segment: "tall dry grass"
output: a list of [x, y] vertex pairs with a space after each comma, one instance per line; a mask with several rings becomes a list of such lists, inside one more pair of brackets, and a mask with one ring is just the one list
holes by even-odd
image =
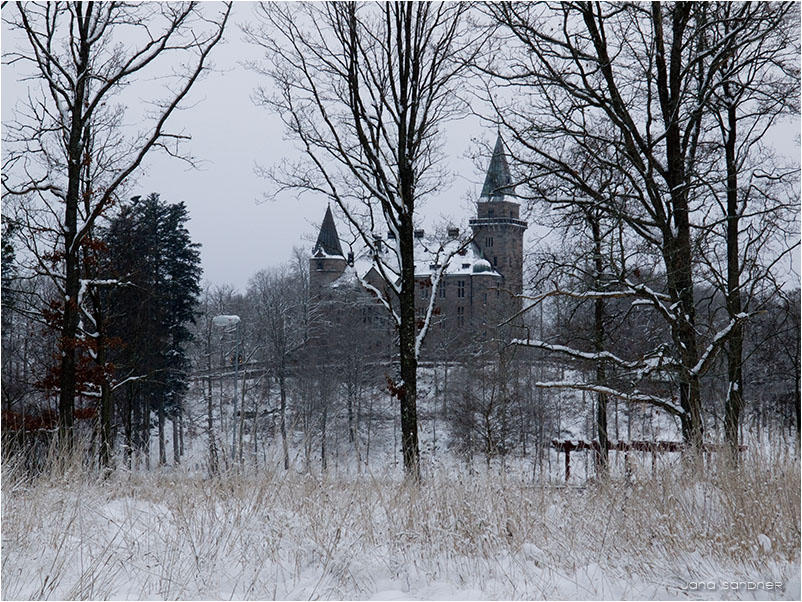
[[799, 588], [800, 465], [797, 454], [750, 455], [737, 467], [715, 463], [702, 469], [689, 464], [668, 466], [632, 481], [614, 480], [569, 488], [533, 484], [499, 474], [431, 469], [421, 484], [406, 483], [396, 474], [310, 476], [278, 470], [228, 472], [213, 479], [173, 469], [144, 472], [117, 471], [107, 478], [81, 469], [81, 460], [64, 461], [47, 473], [32, 477], [9, 460], [4, 463], [2, 489], [2, 595], [3, 599], [163, 598], [189, 599], [364, 598], [383, 596], [435, 598], [626, 598], [703, 597], [711, 592], [680, 592], [689, 581], [782, 581], [786, 589], [770, 597], [793, 599]]

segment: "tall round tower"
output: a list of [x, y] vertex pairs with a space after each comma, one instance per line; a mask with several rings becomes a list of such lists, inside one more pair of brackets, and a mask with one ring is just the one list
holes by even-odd
[[499, 132], [477, 207], [477, 217], [469, 221], [474, 234], [474, 241], [495, 270], [503, 276], [503, 288], [516, 295], [521, 295], [523, 288], [523, 236], [528, 225], [526, 221], [520, 219], [520, 205], [509, 198], [514, 191], [502, 139]]

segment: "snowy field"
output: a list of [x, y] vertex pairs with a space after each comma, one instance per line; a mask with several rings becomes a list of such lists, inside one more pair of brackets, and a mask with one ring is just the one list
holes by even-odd
[[[770, 465], [750, 457], [740, 472], [710, 471], [703, 477], [676, 466], [651, 478], [565, 488], [522, 481], [493, 471], [469, 473], [456, 467], [428, 470], [420, 487], [403, 483], [397, 471], [387, 474], [309, 476], [283, 470], [230, 472], [216, 479], [175, 469], [134, 472], [119, 471], [105, 481], [74, 470], [29, 481], [8, 463], [4, 464], [2, 510], [2, 599], [549, 599], [800, 599], [800, 478], [798, 458], [785, 457]], [[766, 590], [767, 583], [781, 583], [782, 590]]]

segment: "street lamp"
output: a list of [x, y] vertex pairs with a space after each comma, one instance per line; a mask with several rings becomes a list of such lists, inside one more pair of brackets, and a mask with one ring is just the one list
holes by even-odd
[[236, 338], [234, 364], [235, 366], [234, 392], [232, 431], [232, 461], [236, 461], [237, 404], [238, 402], [238, 375], [239, 359], [240, 333], [239, 324], [241, 320], [239, 316], [235, 315], [219, 315], [213, 318], [212, 322], [215, 326], [225, 328], [234, 328], [237, 334]]

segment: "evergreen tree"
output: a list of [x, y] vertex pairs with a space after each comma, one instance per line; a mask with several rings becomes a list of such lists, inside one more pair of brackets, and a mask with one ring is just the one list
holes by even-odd
[[164, 427], [165, 419], [180, 420], [182, 398], [186, 392], [189, 363], [184, 349], [191, 336], [188, 325], [194, 322], [194, 306], [201, 292], [199, 284], [201, 274], [199, 244], [192, 242], [185, 225], [189, 218], [184, 203], [172, 204], [161, 201], [158, 194], [152, 194], [144, 199], [136, 196], [111, 223], [106, 236], [109, 252], [109, 262], [118, 278], [124, 285], [110, 291], [110, 301], [115, 313], [111, 320], [111, 330], [123, 342], [116, 361], [119, 377], [131, 379], [122, 392], [123, 402], [120, 406], [128, 447], [148, 450], [151, 412], [156, 412], [158, 418], [160, 463], [165, 463]]

